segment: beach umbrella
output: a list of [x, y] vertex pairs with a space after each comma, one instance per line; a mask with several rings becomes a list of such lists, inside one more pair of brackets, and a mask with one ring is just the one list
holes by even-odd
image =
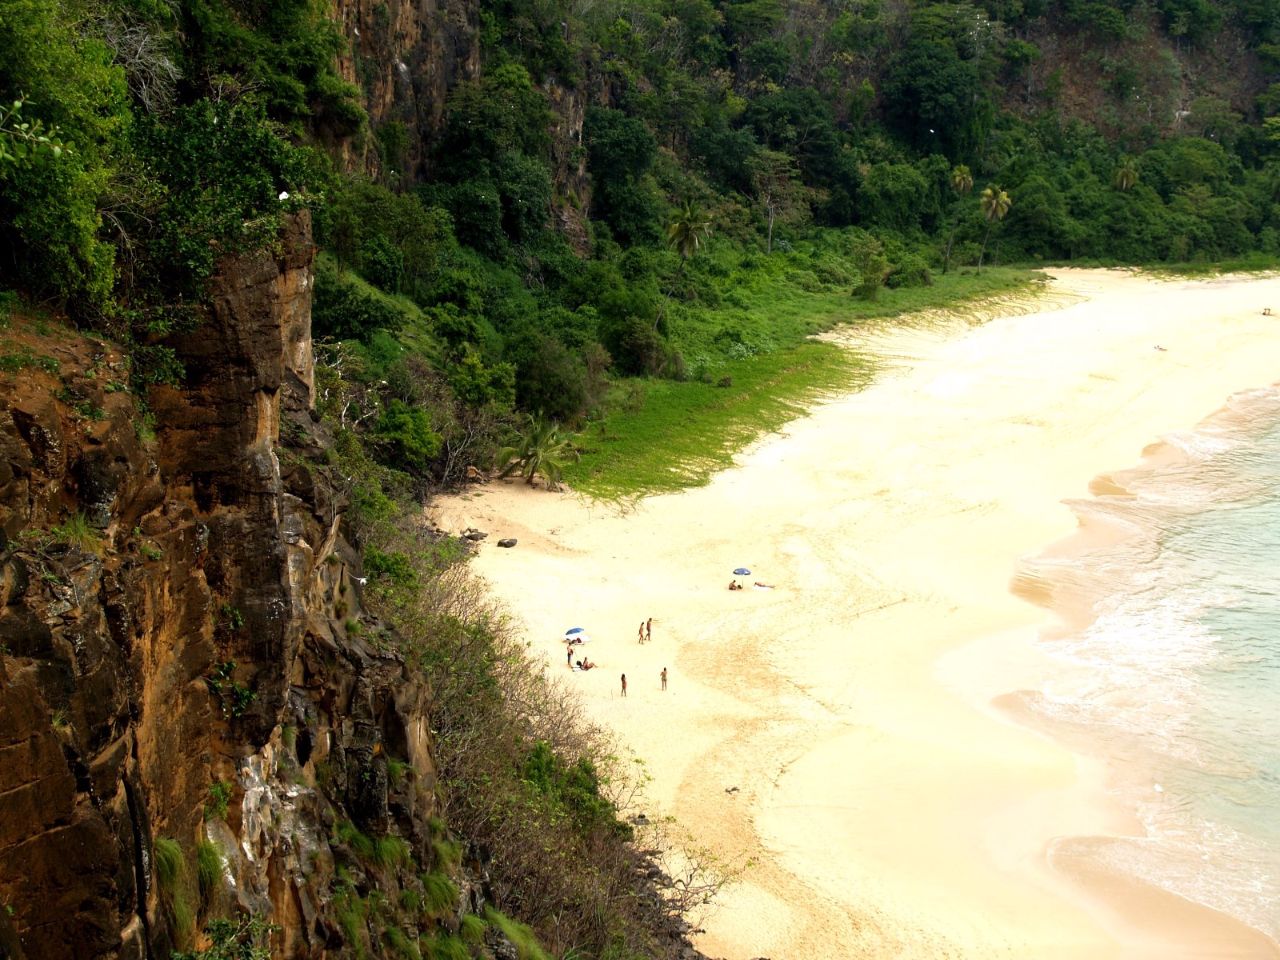
[[744, 567], [739, 567], [732, 572], [736, 575], [741, 576], [751, 575], [751, 571]]
[[584, 633], [584, 628], [580, 627], [573, 627], [566, 630], [565, 635], [567, 637], [579, 634]]

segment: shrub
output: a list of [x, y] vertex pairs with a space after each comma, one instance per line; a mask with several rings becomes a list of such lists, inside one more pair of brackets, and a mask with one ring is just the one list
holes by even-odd
[[372, 545], [366, 548], [364, 555], [364, 573], [375, 580], [385, 580], [389, 585], [412, 590], [419, 581], [413, 561], [406, 553], [398, 551], [383, 551]]
[[405, 469], [420, 475], [426, 473], [432, 460], [441, 452], [442, 437], [432, 429], [430, 414], [423, 410], [411, 408], [399, 400], [392, 400], [384, 410], [374, 429], [374, 433], [387, 452], [389, 465]]
[[409, 311], [403, 304], [361, 280], [349, 272], [340, 271], [330, 259], [321, 256], [316, 264], [312, 311], [313, 330], [317, 336], [330, 336], [335, 338], [368, 340], [377, 330], [397, 330], [410, 320]]
[[927, 262], [921, 257], [915, 254], [903, 253], [892, 267], [885, 281], [886, 286], [894, 289], [903, 287], [922, 286], [928, 286], [932, 284], [932, 276]]
[[232, 785], [222, 780], [217, 780], [210, 784], [208, 791], [208, 797], [204, 809], [204, 816], [205, 820], [216, 819], [225, 819], [228, 811], [229, 802], [232, 794]]
[[256, 915], [241, 918], [238, 922], [225, 919], [215, 919], [209, 922], [205, 932], [211, 943], [206, 949], [187, 953], [174, 951], [169, 960], [271, 960], [268, 938], [274, 928]]
[[517, 367], [517, 402], [521, 408], [561, 422], [577, 423], [585, 412], [587, 401], [587, 369], [582, 357], [571, 351], [557, 339], [535, 333], [527, 340]]

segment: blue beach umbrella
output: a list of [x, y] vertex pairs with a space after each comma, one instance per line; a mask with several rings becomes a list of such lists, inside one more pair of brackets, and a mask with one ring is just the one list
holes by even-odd
[[584, 628], [580, 627], [572, 627], [566, 631], [565, 636], [568, 637], [584, 633]]
[[735, 575], [743, 576], [750, 575], [751, 571], [744, 567], [739, 567], [733, 571]]

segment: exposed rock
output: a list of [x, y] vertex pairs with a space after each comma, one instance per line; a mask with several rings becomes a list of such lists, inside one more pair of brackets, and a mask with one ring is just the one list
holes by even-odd
[[[274, 250], [227, 260], [214, 280], [208, 316], [197, 330], [169, 341], [186, 367], [185, 385], [152, 390], [157, 439], [144, 444], [134, 426], [142, 417], [129, 394], [108, 388], [124, 359], [102, 344], [63, 330], [44, 339], [29, 334], [35, 352], [58, 352], [60, 375], [30, 371], [0, 376], [0, 901], [0, 955], [36, 960], [167, 957], [178, 937], [157, 888], [150, 857], [159, 836], [177, 840], [194, 875], [196, 841], [216, 846], [236, 902], [276, 922], [272, 957], [320, 958], [342, 940], [332, 913], [333, 860], [327, 835], [337, 818], [377, 832], [396, 831], [424, 855], [434, 782], [424, 692], [397, 658], [376, 652], [340, 625], [362, 615], [354, 589], [356, 556], [341, 535], [341, 504], [305, 452], [323, 447], [311, 417], [310, 267], [313, 254], [307, 215], [291, 218]], [[233, 786], [226, 819], [204, 817], [215, 781]], [[47, 531], [80, 513], [89, 532], [61, 541]], [[386, 773], [389, 754], [417, 773], [394, 789]], [[297, 440], [287, 459], [280, 438], [282, 421]], [[352, 608], [338, 618], [337, 597]]]
[[512, 548], [516, 546], [518, 541], [516, 538], [505, 538], [497, 541], [497, 546], [504, 548]]
[[477, 530], [473, 528], [468, 528], [461, 533], [463, 538], [473, 542], [478, 542], [486, 538], [488, 534], [485, 532]]
[[479, 0], [331, 0], [332, 15], [341, 25], [350, 49], [339, 56], [339, 70], [345, 79], [360, 86], [365, 93], [364, 102], [372, 129], [388, 123], [401, 123], [408, 132], [401, 170], [382, 171], [375, 136], [348, 140], [338, 145], [345, 155], [348, 166], [394, 177], [403, 173], [416, 180], [425, 162], [424, 147], [441, 127], [447, 93], [460, 82], [480, 75]]

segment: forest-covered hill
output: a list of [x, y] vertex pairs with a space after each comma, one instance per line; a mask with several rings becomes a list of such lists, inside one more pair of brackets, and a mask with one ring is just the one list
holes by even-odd
[[218, 255], [268, 242], [281, 214], [309, 206], [323, 251], [316, 297], [316, 334], [359, 341], [379, 374], [408, 346], [466, 409], [524, 410], [576, 424], [602, 407], [606, 369], [620, 375], [703, 376], [721, 360], [774, 345], [733, 299], [760, 276], [873, 298], [879, 288], [924, 284], [953, 266], [1082, 258], [1133, 263], [1206, 260], [1277, 251], [1275, 137], [1280, 131], [1280, 7], [1269, 0], [1164, 0], [1160, 3], [1044, 2], [937, 3], [666, 0], [454, 0], [441, 4], [410, 0], [278, 0], [5, 0], [1, 6], [0, 264], [7, 285], [137, 345], [141, 380], [170, 375], [158, 335], [185, 322]]

